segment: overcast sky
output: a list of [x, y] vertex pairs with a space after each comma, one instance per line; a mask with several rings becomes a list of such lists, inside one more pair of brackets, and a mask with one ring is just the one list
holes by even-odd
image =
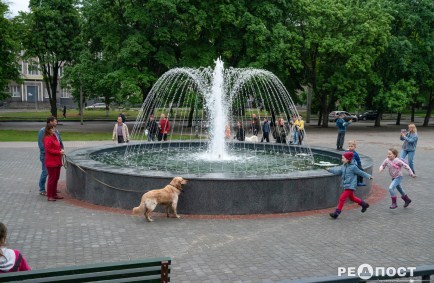
[[13, 16], [14, 16], [18, 15], [18, 11], [29, 11], [28, 7], [29, 1], [30, 0], [6, 0], [2, 2], [5, 2], [9, 5], [9, 9], [12, 15]]

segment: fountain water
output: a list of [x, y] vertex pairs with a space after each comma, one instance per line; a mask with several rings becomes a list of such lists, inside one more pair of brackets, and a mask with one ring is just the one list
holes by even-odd
[[[279, 79], [273, 74], [264, 70], [247, 68], [241, 69], [233, 68], [225, 69], [222, 60], [216, 59], [214, 69], [208, 68], [193, 69], [189, 68], [176, 68], [165, 73], [152, 88], [140, 111], [131, 135], [133, 140], [142, 140], [146, 138], [144, 134], [150, 115], [158, 116], [166, 114], [171, 124], [168, 144], [156, 143], [134, 143], [128, 146], [125, 152], [125, 159], [128, 166], [138, 166], [149, 170], [201, 174], [215, 173], [256, 175], [274, 173], [284, 173], [288, 171], [312, 169], [314, 160], [310, 146], [291, 146], [291, 118], [299, 115], [289, 94]], [[271, 128], [274, 129], [276, 118], [281, 117], [286, 120], [285, 129], [286, 135], [284, 144], [275, 144], [270, 151], [270, 144], [257, 143], [253, 146], [247, 142], [239, 142], [225, 136], [226, 126], [232, 133], [238, 131], [235, 121], [239, 121], [247, 133], [251, 125], [251, 117], [254, 113], [262, 126], [263, 118], [271, 120]], [[103, 159], [122, 160], [119, 156], [104, 156]], [[246, 165], [246, 160], [257, 166]], [[173, 142], [181, 139], [188, 142]]]
[[[68, 155], [67, 185], [69, 193], [73, 196], [93, 203], [116, 207], [129, 208], [136, 206], [141, 195], [147, 190], [165, 186], [171, 178], [179, 175], [190, 180], [179, 200], [178, 212], [188, 214], [232, 214], [277, 213], [323, 208], [334, 206], [340, 193], [339, 178], [314, 165], [323, 162], [339, 163], [340, 154], [323, 149], [311, 149], [304, 140], [303, 145], [290, 144], [291, 134], [291, 117], [298, 117], [298, 112], [288, 92], [278, 78], [269, 71], [249, 68], [240, 69], [232, 68], [225, 69], [219, 58], [215, 63], [215, 68], [176, 68], [168, 71], [156, 82], [143, 103], [131, 133], [132, 142], [127, 145], [80, 149]], [[285, 120], [283, 135], [272, 137], [270, 142], [239, 141], [233, 138], [238, 130], [235, 125], [240, 124], [248, 136], [253, 135], [247, 131], [251, 128], [254, 113], [263, 124], [265, 118], [269, 119], [273, 131], [279, 118]], [[150, 116], [158, 117], [163, 114], [167, 115], [170, 127], [167, 141], [146, 141], [146, 129]], [[365, 171], [372, 172], [372, 160], [362, 156]], [[359, 196], [366, 196], [370, 190], [370, 185], [358, 190]]]

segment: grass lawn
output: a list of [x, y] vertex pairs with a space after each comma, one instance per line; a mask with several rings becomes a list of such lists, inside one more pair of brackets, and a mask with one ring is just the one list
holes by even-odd
[[[51, 112], [48, 110], [43, 111], [28, 111], [6, 112], [0, 112], [0, 120], [2, 121], [21, 120], [25, 121], [30, 120], [34, 120], [45, 121], [48, 116], [51, 116]], [[115, 121], [121, 111], [114, 110], [110, 110], [107, 116], [106, 110], [85, 110], [83, 115], [84, 120], [111, 120]], [[58, 111], [58, 116], [57, 116], [59, 120], [74, 121], [80, 121], [79, 110], [72, 109], [67, 111], [65, 120], [62, 115], [62, 111]], [[129, 121], [135, 121], [137, 116], [139, 112], [138, 111], [128, 110], [129, 111], [124, 111]]]
[[[75, 132], [71, 132], [61, 131], [61, 137], [63, 141], [110, 141], [112, 137], [112, 133], [91, 133]], [[33, 142], [37, 142], [38, 131], [28, 131], [6, 130], [0, 130], [0, 142], [23, 142], [28, 141]], [[189, 140], [191, 136], [174, 134], [169, 136], [170, 140]]]
[[[38, 136], [38, 131], [28, 131], [6, 130], [0, 130], [0, 142], [21, 141], [28, 141], [37, 142]], [[63, 141], [92, 141], [111, 140], [111, 133], [94, 133], [72, 132], [62, 132], [61, 137]]]

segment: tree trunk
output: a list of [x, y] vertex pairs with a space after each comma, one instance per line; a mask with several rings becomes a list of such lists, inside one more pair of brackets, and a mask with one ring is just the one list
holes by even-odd
[[381, 125], [381, 118], [383, 113], [381, 112], [383, 111], [378, 111], [378, 114], [374, 124], [374, 127], [380, 127]]
[[431, 117], [433, 108], [434, 106], [433, 92], [431, 91], [428, 102], [429, 101], [427, 110], [426, 115], [424, 119], [423, 126], [426, 127], [429, 125], [429, 121]]
[[328, 128], [328, 114], [327, 109], [328, 111], [326, 95], [322, 94], [321, 94], [320, 98], [321, 100], [321, 104], [322, 120], [322, 127], [326, 128], [327, 126]]
[[57, 66], [56, 64], [53, 68], [53, 73], [51, 77], [51, 97], [49, 97], [51, 109], [51, 115], [57, 118], [57, 96], [58, 76], [58, 67], [55, 66]]
[[414, 124], [415, 119], [414, 121], [415, 117], [415, 103], [412, 104], [411, 115], [411, 122], [413, 122]]
[[400, 111], [397, 116], [396, 123], [396, 125], [400, 125], [402, 113]]

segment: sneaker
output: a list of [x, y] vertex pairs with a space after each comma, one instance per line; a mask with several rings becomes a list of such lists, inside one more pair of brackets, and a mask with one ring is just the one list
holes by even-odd
[[44, 196], [46, 196], [46, 191], [41, 191], [40, 190], [39, 195]]
[[329, 214], [331, 218], [332, 217], [334, 219], [338, 219], [336, 218], [340, 215], [338, 213], [334, 212]]
[[358, 187], [362, 186], [366, 186], [366, 184], [362, 182], [358, 183], [357, 184]]
[[59, 196], [54, 196], [54, 199], [65, 199], [63, 197]]
[[369, 207], [370, 205], [368, 203], [364, 203], [363, 202], [361, 211], [362, 213], [366, 212], [366, 211]]

